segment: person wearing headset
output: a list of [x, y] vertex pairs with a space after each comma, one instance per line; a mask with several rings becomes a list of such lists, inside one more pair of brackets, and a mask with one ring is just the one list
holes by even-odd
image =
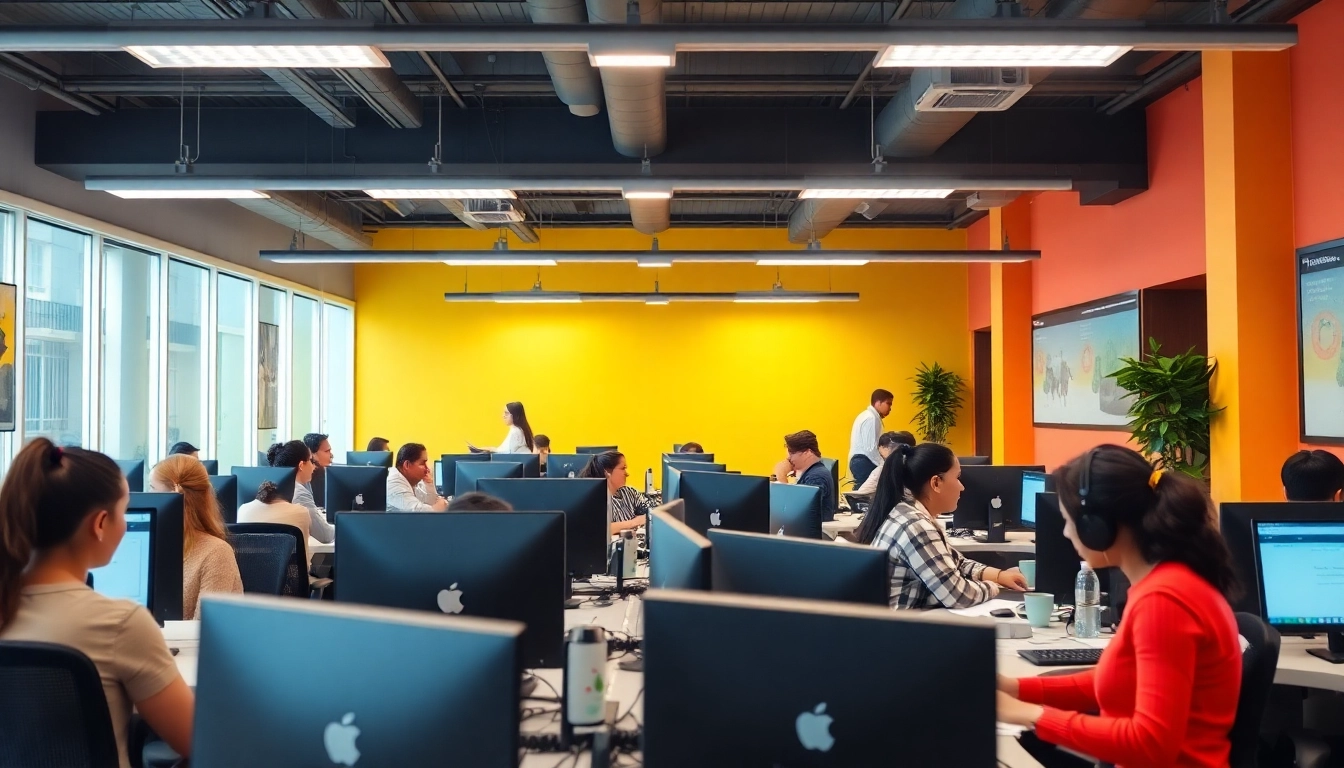
[[898, 445], [907, 445], [913, 447], [918, 443], [913, 434], [907, 431], [887, 431], [880, 436], [877, 443], [877, 450], [880, 458], [876, 468], [868, 477], [853, 493], [860, 495], [870, 495], [875, 494], [886, 459], [896, 450]]
[[[1141, 454], [1122, 446], [1102, 445], [1074, 459], [1053, 473], [1068, 540], [1092, 568], [1119, 567], [1131, 584], [1124, 619], [1095, 669], [1067, 676], [999, 680], [998, 719], [1002, 722], [1034, 727], [1036, 740], [1022, 739], [1029, 751], [1040, 752], [1044, 742], [1092, 756], [1100, 762], [1127, 766], [1199, 768], [1227, 767], [1231, 748], [1229, 733], [1237, 714], [1243, 657], [1236, 620], [1226, 598], [1237, 589], [1228, 551], [1214, 521], [1213, 508], [1203, 484], [1180, 473], [1155, 470]], [[1048, 764], [1064, 765], [1058, 751], [1050, 749]]]

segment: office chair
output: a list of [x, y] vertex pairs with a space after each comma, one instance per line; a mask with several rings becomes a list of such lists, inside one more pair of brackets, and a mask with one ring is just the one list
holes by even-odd
[[821, 457], [820, 461], [825, 468], [830, 472], [833, 481], [834, 497], [831, 501], [832, 507], [838, 509], [840, 498], [840, 479], [841, 477], [839, 461], [837, 459]]
[[1249, 643], [1242, 653], [1242, 679], [1236, 716], [1229, 737], [1231, 744], [1229, 768], [1259, 768], [1260, 732], [1264, 712], [1275, 676], [1281, 641], [1279, 633], [1254, 614], [1242, 612], [1235, 614], [1239, 634]]
[[92, 662], [82, 653], [72, 648], [44, 643], [0, 642], [0, 745], [0, 768], [102, 768], [119, 765], [118, 748], [99, 674]]
[[334, 580], [325, 578], [315, 579], [310, 577], [307, 565], [306, 538], [301, 530], [293, 526], [273, 523], [235, 523], [226, 526], [232, 539], [236, 535], [271, 535], [280, 534], [288, 536], [293, 540], [294, 548], [290, 561], [286, 567], [283, 584], [279, 592], [272, 592], [261, 589], [254, 590], [249, 588], [247, 575], [243, 570], [243, 561], [235, 543], [235, 553], [244, 579], [244, 592], [259, 591], [276, 595], [320, 598]]

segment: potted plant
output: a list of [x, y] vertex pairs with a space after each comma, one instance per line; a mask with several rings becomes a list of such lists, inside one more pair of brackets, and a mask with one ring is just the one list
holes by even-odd
[[1140, 359], [1122, 358], [1123, 367], [1111, 374], [1120, 387], [1131, 394], [1129, 430], [1140, 449], [1163, 469], [1178, 471], [1203, 480], [1208, 472], [1210, 445], [1210, 424], [1213, 417], [1224, 409], [1210, 407], [1210, 381], [1216, 369], [1216, 363], [1192, 350], [1171, 357], [1160, 355], [1160, 344], [1150, 337], [1150, 353]]
[[915, 375], [911, 379], [916, 385], [912, 394], [914, 404], [918, 407], [913, 422], [925, 441], [946, 444], [948, 433], [957, 424], [957, 413], [963, 404], [964, 379], [959, 375], [942, 367], [936, 362], [931, 366], [921, 363]]

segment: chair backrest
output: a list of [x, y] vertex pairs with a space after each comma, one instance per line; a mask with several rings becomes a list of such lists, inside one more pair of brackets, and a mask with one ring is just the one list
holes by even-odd
[[269, 523], [247, 523], [227, 525], [246, 594], [253, 592], [274, 595], [308, 597], [306, 557], [306, 543], [300, 530], [294, 526]]
[[1242, 678], [1236, 717], [1229, 736], [1231, 743], [1229, 766], [1233, 768], [1257, 768], [1260, 730], [1264, 712], [1275, 676], [1281, 641], [1279, 633], [1255, 615], [1243, 612], [1235, 614], [1240, 635], [1248, 643], [1242, 653]]
[[0, 768], [105, 768], [119, 765], [118, 748], [98, 670], [85, 655], [72, 648], [47, 643], [0, 642], [0, 746]]

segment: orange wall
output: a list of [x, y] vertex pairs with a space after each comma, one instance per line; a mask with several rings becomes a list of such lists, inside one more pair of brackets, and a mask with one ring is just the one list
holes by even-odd
[[[968, 264], [968, 327], [973, 331], [987, 328], [990, 324], [989, 302], [990, 298], [990, 270], [988, 264]], [[974, 250], [989, 250], [989, 217], [985, 216], [967, 229], [967, 248]]]

